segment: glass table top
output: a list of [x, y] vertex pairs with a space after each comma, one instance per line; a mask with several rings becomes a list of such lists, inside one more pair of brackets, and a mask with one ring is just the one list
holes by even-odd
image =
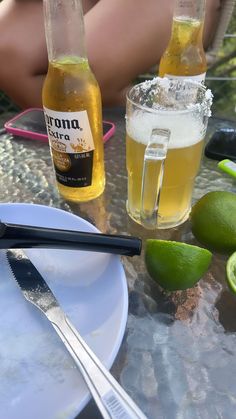
[[[170, 293], [163, 292], [148, 275], [145, 268], [143, 256], [146, 238], [157, 238], [174, 240], [197, 244], [191, 232], [188, 221], [177, 228], [153, 232], [147, 231], [129, 219], [126, 210], [127, 179], [125, 164], [125, 132], [124, 109], [104, 109], [104, 119], [110, 120], [116, 124], [116, 133], [105, 145], [106, 188], [104, 194], [96, 200], [81, 204], [74, 204], [63, 201], [57, 194], [48, 145], [40, 142], [11, 137], [8, 133], [0, 135], [0, 202], [23, 202], [41, 204], [57, 207], [74, 213], [86, 219], [103, 232], [134, 235], [143, 238], [143, 251], [141, 257], [122, 258], [127, 278], [129, 290], [129, 316], [124, 340], [112, 369], [113, 374], [150, 419], [191, 419], [234, 418], [236, 405], [236, 297], [229, 292], [225, 280], [225, 256], [214, 254], [212, 265], [205, 277], [192, 289]], [[201, 169], [196, 181], [193, 198], [193, 202], [210, 190], [226, 190], [236, 192], [236, 182], [217, 168], [217, 162], [204, 157]], [[218, 127], [236, 127], [233, 108], [224, 116], [221, 109], [215, 112], [209, 123], [206, 141]], [[79, 417], [100, 417], [95, 408], [90, 406]], [[0, 128], [8, 118], [10, 114], [0, 114]]]

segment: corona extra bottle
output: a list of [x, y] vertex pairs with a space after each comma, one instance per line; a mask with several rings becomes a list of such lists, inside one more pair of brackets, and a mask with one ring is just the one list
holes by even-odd
[[159, 75], [162, 77], [179, 78], [183, 77], [185, 78], [189, 77], [200, 82], [204, 81], [207, 68], [206, 59], [203, 46], [203, 30], [205, 14], [205, 0], [176, 0], [172, 25], [171, 37], [168, 45], [161, 59], [159, 67]]
[[47, 75], [44, 83], [42, 98], [51, 153], [59, 192], [64, 199], [77, 202], [90, 200], [95, 198], [103, 192], [105, 184], [102, 127], [101, 95], [98, 84], [90, 68], [84, 47], [84, 24], [81, 0], [44, 0], [44, 10], [45, 28], [49, 65]]

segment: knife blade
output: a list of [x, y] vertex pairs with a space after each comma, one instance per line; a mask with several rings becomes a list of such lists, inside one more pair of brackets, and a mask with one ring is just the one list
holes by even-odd
[[124, 235], [117, 235], [85, 232], [70, 230], [33, 226], [5, 223], [0, 221], [0, 249], [19, 248], [36, 248], [69, 249], [85, 250], [97, 252], [110, 253], [128, 256], [140, 255], [141, 252], [142, 242], [140, 238]]
[[56, 298], [44, 279], [25, 253], [22, 249], [11, 249], [6, 252], [7, 259], [15, 280], [18, 284], [25, 298], [43, 312], [48, 319], [70, 353], [79, 369], [104, 419], [147, 419], [139, 408], [118, 383], [107, 369], [103, 365], [86, 343], [64, 313]]

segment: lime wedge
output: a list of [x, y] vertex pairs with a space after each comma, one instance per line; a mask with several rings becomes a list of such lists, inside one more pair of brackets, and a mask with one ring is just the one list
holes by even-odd
[[162, 240], [148, 239], [146, 243], [145, 260], [146, 267], [149, 274], [159, 285], [165, 289], [172, 291], [175, 290], [181, 290], [193, 287], [197, 281], [201, 279], [208, 269], [211, 262], [212, 253], [206, 249], [180, 242]]
[[234, 252], [229, 258], [227, 261], [226, 268], [226, 276], [228, 285], [231, 291], [236, 294], [236, 252]]

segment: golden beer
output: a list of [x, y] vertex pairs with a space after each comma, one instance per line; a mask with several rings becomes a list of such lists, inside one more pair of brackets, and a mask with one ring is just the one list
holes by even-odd
[[205, 55], [202, 43], [203, 25], [203, 21], [191, 18], [181, 17], [175, 17], [173, 20], [171, 38], [167, 48], [161, 59], [159, 67], [159, 74], [161, 77], [168, 76], [194, 76], [198, 75], [204, 79], [207, 67]]
[[[159, 215], [161, 224], [179, 224], [187, 219], [190, 209], [192, 193], [194, 181], [199, 169], [203, 145], [203, 139], [194, 144], [183, 148], [170, 148], [167, 153], [165, 164], [164, 174], [159, 205]], [[127, 135], [127, 157], [128, 185], [128, 212], [134, 220], [140, 222], [141, 196], [142, 179], [144, 156], [146, 145], [138, 142]], [[150, 202], [147, 200], [144, 204], [147, 211], [152, 208], [153, 197], [153, 189], [155, 186], [156, 171], [160, 170], [160, 162], [155, 162], [149, 172], [150, 184], [150, 191], [145, 195], [150, 197]]]
[[101, 98], [99, 86], [90, 68], [87, 57], [84, 39], [84, 27], [83, 10], [81, 0], [43, 0], [45, 31], [49, 63], [47, 75], [43, 86], [42, 99], [51, 153], [59, 192], [67, 200], [78, 202], [94, 199], [103, 192], [105, 184], [103, 153], [103, 144]]
[[179, 80], [158, 77], [133, 86], [127, 94], [126, 113], [126, 161], [128, 177], [128, 189], [127, 210], [132, 219], [149, 229], [174, 227], [184, 222], [189, 215], [194, 181], [200, 166], [204, 138], [206, 131], [208, 119], [212, 102], [212, 94], [200, 83], [193, 82], [189, 80]]
[[[201, 107], [184, 106], [185, 99], [191, 102], [192, 98], [196, 99], [196, 91], [193, 96], [191, 86], [197, 86], [188, 82], [189, 95], [185, 96], [186, 90], [186, 82], [184, 82], [184, 102], [181, 106], [179, 101], [181, 86], [178, 81], [168, 82], [177, 92], [176, 102], [172, 103], [173, 110], [155, 105], [153, 110], [147, 106], [136, 104], [137, 92], [143, 94], [142, 89], [150, 89], [155, 91], [156, 85], [165, 85], [165, 81], [157, 78], [156, 81], [145, 82], [134, 87], [130, 94], [131, 102], [127, 97], [126, 134], [126, 162], [128, 177], [128, 189], [127, 210], [132, 219], [148, 228], [166, 228], [176, 226], [182, 223], [187, 219], [189, 214], [194, 183], [200, 165], [204, 141], [204, 136], [207, 122], [202, 118]], [[146, 151], [153, 133], [157, 128], [159, 131], [168, 129], [170, 134], [165, 161], [160, 153], [155, 154], [155, 149], [153, 148], [154, 153], [146, 160], [147, 156]], [[147, 217], [154, 216], [152, 224], [148, 227], [147, 221], [142, 220], [143, 214]], [[163, 163], [164, 166], [162, 184], [159, 185], [159, 181]], [[157, 212], [155, 210], [157, 194], [159, 198]], [[153, 100], [153, 95], [146, 95], [147, 100]], [[163, 151], [160, 142], [156, 149]], [[167, 97], [173, 99], [166, 89]], [[162, 94], [158, 100], [164, 99]], [[178, 107], [183, 107], [183, 110], [178, 110]]]
[[[59, 60], [49, 63], [48, 73], [43, 88], [43, 104], [46, 109], [62, 112], [62, 116], [65, 115], [64, 120], [67, 120], [67, 113], [78, 112], [86, 110], [94, 144], [92, 168], [92, 181], [89, 186], [77, 187], [67, 186], [60, 181], [57, 175], [57, 184], [60, 194], [66, 199], [73, 201], [86, 201], [98, 196], [103, 192], [105, 184], [103, 153], [102, 128], [101, 105], [100, 91], [97, 83], [89, 67], [87, 59], [76, 57], [64, 57]], [[49, 138], [51, 131], [51, 136], [54, 142], [50, 141], [52, 157], [56, 172], [65, 173], [70, 164], [68, 158], [68, 154], [59, 149], [61, 140], [57, 133], [56, 126], [48, 126]], [[78, 156], [82, 152], [86, 153], [86, 147], [81, 140], [72, 144], [72, 151], [78, 152]], [[81, 160], [77, 158], [79, 166]], [[51, 145], [55, 143], [55, 148]], [[78, 139], [80, 137], [78, 131]]]

